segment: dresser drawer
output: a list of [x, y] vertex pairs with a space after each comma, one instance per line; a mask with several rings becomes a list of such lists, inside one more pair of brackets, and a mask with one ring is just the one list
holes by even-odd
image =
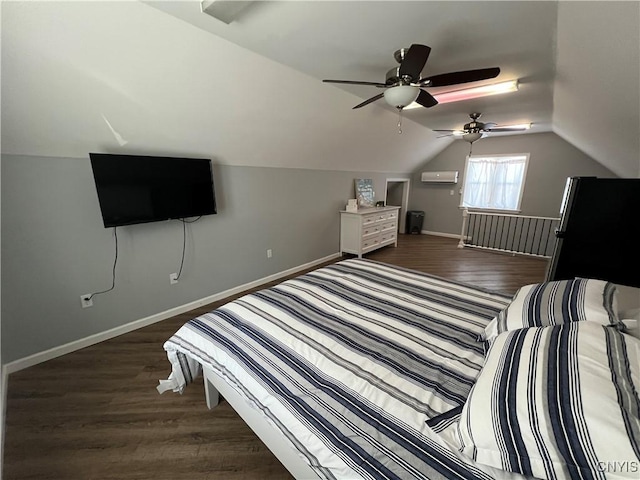
[[376, 224], [372, 224], [368, 225], [363, 225], [362, 233], [362, 237], [365, 238], [370, 236], [379, 234], [381, 231], [381, 226]]
[[377, 248], [377, 247], [380, 243], [380, 235], [377, 235], [366, 238], [363, 238], [361, 246], [362, 247], [362, 251], [364, 252]]
[[381, 224], [380, 229], [381, 233], [385, 233], [389, 231], [397, 231], [397, 221], [395, 220], [391, 220]]
[[397, 235], [396, 231], [388, 231], [388, 232], [380, 234], [379, 239], [379, 244], [384, 244], [397, 241], [396, 240]]
[[389, 218], [389, 216], [390, 212], [380, 212], [375, 216], [376, 220], [374, 220], [378, 223], [387, 221]]
[[369, 214], [362, 217], [362, 223], [363, 227], [364, 227], [375, 224], [378, 220], [379, 215], [377, 214]]

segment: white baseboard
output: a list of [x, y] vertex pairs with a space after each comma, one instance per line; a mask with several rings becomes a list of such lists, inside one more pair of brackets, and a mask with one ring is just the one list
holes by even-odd
[[438, 236], [445, 237], [458, 239], [460, 238], [460, 234], [454, 234], [439, 232], [429, 231], [423, 230], [422, 229], [421, 234], [424, 234]]
[[320, 259], [283, 271], [268, 276], [212, 295], [132, 322], [59, 346], [7, 363], [2, 369], [3, 379], [7, 375], [66, 354], [101, 342], [169, 318], [174, 316], [223, 299], [242, 292], [296, 273], [339, 257], [341, 253], [335, 253]]
[[8, 378], [8, 373], [5, 366], [0, 366], [0, 372], [1, 376], [0, 381], [1, 382], [0, 389], [0, 461], [0, 480], [2, 479], [2, 475], [4, 452], [4, 440], [6, 409], [7, 394]]

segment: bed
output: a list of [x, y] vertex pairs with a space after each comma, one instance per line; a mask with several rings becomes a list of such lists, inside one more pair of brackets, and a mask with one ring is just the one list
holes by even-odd
[[[207, 404], [213, 409], [221, 394], [297, 479], [451, 479], [525, 478], [545, 470], [548, 478], [562, 478], [567, 469], [554, 463], [511, 465], [509, 455], [498, 455], [497, 460], [470, 440], [482, 436], [472, 429], [491, 429], [493, 413], [480, 417], [489, 424], [474, 425], [487, 400], [479, 384], [496, 384], [485, 366], [494, 351], [500, 362], [499, 345], [514, 331], [544, 329], [542, 345], [553, 344], [555, 336], [596, 337], [605, 335], [600, 330], [615, 332], [615, 340], [626, 348], [624, 365], [616, 371], [628, 376], [621, 393], [631, 393], [623, 407], [631, 412], [622, 419], [628, 424], [630, 450], [619, 450], [626, 456], [605, 461], [626, 461], [627, 471], [638, 465], [638, 452], [632, 449], [640, 443], [638, 372], [628, 365], [637, 360], [638, 343], [618, 331], [622, 328], [614, 311], [615, 292], [607, 283], [600, 296], [611, 303], [608, 309], [588, 312], [593, 328], [572, 334], [562, 325], [539, 325], [515, 329], [504, 316], [514, 304], [514, 298], [480, 288], [365, 259], [350, 259], [333, 264], [272, 287], [243, 297], [185, 324], [163, 345], [173, 368], [169, 378], [160, 382], [159, 391], [181, 391], [197, 376], [204, 373]], [[571, 286], [571, 293], [560, 297], [581, 299], [595, 287], [591, 284]], [[593, 464], [600, 471], [610, 473], [602, 464]], [[595, 341], [590, 337], [585, 340], [589, 346]], [[585, 315], [571, 311], [577, 318]]]

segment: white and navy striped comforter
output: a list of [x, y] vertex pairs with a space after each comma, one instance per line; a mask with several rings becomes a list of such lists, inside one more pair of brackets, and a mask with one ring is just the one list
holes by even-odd
[[362, 259], [351, 259], [328, 266], [270, 288], [243, 297], [185, 324], [164, 346], [174, 369], [170, 377], [178, 392], [200, 372], [201, 363], [213, 369], [259, 408], [300, 452], [321, 478], [418, 479], [457, 478], [474, 479], [491, 477], [435, 440], [424, 421], [464, 403], [483, 363], [483, 347], [476, 339], [491, 319], [510, 302], [510, 297], [397, 267]]

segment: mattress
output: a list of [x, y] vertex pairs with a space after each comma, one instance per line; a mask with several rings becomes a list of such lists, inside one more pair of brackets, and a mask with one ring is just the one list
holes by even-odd
[[510, 475], [477, 465], [446, 446], [427, 426], [426, 421], [464, 404], [484, 362], [483, 345], [476, 339], [493, 317], [509, 304], [512, 297], [417, 272], [364, 259], [349, 259], [243, 297], [188, 322], [163, 345], [173, 368], [167, 386], [179, 392], [207, 366], [218, 374], [265, 416], [282, 438], [292, 445], [320, 478], [419, 479], [455, 478], [474, 479]]

